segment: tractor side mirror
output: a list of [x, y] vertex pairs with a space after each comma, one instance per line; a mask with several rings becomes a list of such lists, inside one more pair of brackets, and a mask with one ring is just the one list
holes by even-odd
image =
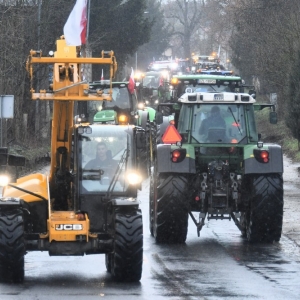
[[9, 155], [8, 158], [8, 165], [11, 166], [25, 166], [26, 162], [26, 160], [24, 156], [13, 155]]
[[159, 125], [163, 123], [163, 114], [160, 112], [156, 112], [155, 118], [157, 126], [158, 125]]
[[145, 131], [139, 131], [137, 132], [136, 133], [136, 143], [137, 149], [143, 149], [145, 146]]
[[277, 124], [277, 120], [278, 122], [277, 117], [277, 112], [273, 111], [271, 111], [269, 117], [270, 123], [273, 124]]
[[251, 89], [249, 91], [249, 95], [255, 99], [256, 99], [256, 91]]

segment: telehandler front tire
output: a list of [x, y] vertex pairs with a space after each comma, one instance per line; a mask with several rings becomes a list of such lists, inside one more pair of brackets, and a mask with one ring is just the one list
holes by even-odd
[[115, 213], [115, 233], [114, 250], [111, 259], [111, 272], [116, 281], [123, 282], [138, 282], [141, 278], [142, 274], [143, 252], [143, 231], [142, 214], [140, 210], [132, 211], [124, 211], [120, 210]]
[[1, 212], [0, 215], [0, 282], [13, 283], [19, 283], [23, 282], [24, 278], [24, 262], [25, 250], [24, 229], [24, 225], [23, 212], [18, 209], [8, 212]]

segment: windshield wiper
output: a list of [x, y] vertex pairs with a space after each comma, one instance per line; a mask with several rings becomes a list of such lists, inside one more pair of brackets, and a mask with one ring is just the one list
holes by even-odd
[[228, 109], [231, 113], [233, 117], [239, 131], [241, 135], [242, 135], [242, 134], [239, 124], [236, 119], [232, 111], [231, 107], [228, 107]]
[[127, 137], [127, 146], [123, 153], [116, 170], [112, 179], [107, 190], [106, 194], [106, 198], [109, 200], [116, 184], [121, 173], [122, 169], [122, 168], [125, 164], [125, 170], [127, 169], [127, 165], [129, 154], [129, 144], [128, 135]]

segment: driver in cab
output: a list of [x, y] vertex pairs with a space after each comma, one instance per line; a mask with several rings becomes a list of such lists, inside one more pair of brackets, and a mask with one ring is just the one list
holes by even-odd
[[97, 144], [96, 149], [96, 157], [88, 162], [85, 166], [85, 170], [90, 170], [102, 168], [102, 167], [111, 169], [114, 172], [118, 164], [117, 161], [113, 160], [111, 156], [111, 151], [107, 149], [107, 145], [103, 142], [101, 142]]
[[199, 131], [199, 135], [203, 135], [207, 134], [209, 129], [215, 127], [222, 128], [226, 129], [226, 124], [220, 113], [220, 108], [217, 106], [213, 106], [211, 109], [210, 116], [202, 121]]

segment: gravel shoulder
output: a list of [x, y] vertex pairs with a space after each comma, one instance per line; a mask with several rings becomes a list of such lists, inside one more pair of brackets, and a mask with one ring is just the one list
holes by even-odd
[[284, 172], [283, 176], [284, 182], [284, 205], [283, 228], [283, 234], [292, 240], [300, 247], [300, 178], [299, 174], [300, 163], [295, 163], [290, 159], [284, 155]]

